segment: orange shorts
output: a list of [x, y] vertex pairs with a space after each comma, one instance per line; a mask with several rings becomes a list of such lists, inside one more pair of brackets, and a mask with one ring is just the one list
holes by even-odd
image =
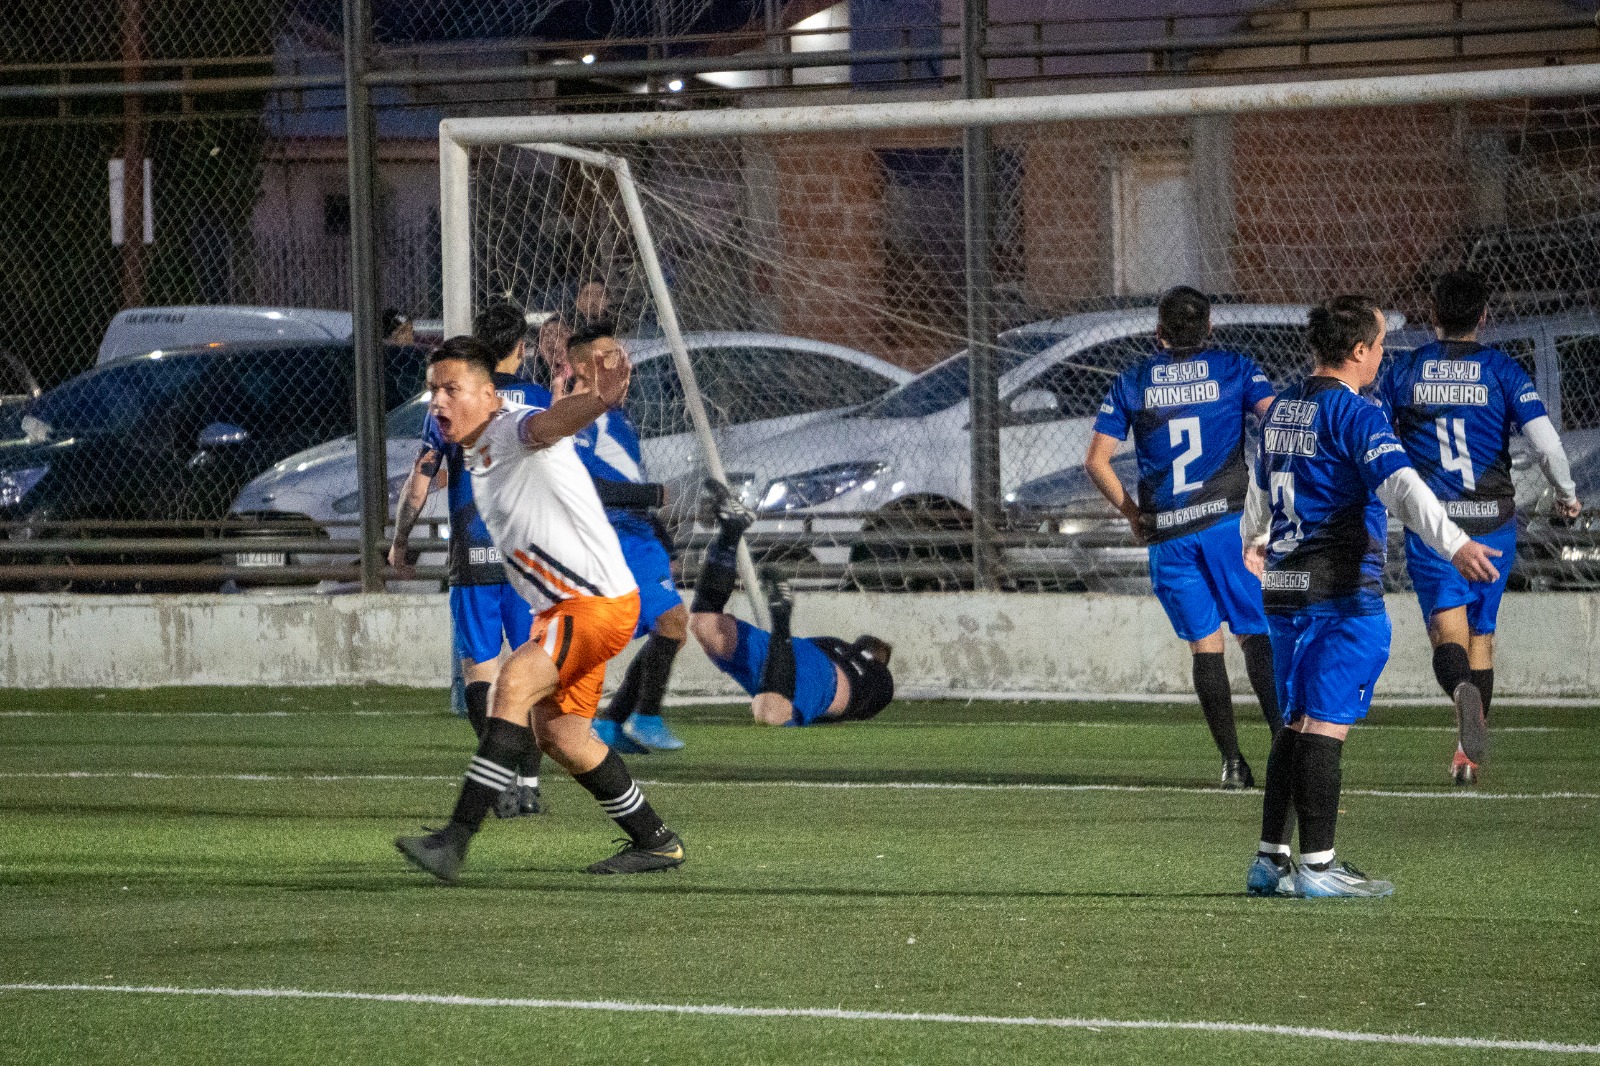
[[535, 619], [530, 640], [539, 644], [556, 664], [559, 681], [554, 697], [563, 712], [592, 719], [598, 711], [607, 662], [621, 652], [632, 641], [640, 610], [640, 598], [637, 590], [620, 597], [573, 597], [543, 612]]

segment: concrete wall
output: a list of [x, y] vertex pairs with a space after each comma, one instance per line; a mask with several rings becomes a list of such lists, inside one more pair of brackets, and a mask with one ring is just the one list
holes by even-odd
[[[376, 683], [426, 687], [448, 683], [448, 607], [443, 596], [250, 597], [244, 596], [151, 597], [19, 596], [0, 597], [0, 639], [5, 643], [0, 678], [9, 687], [210, 685], [313, 685]], [[896, 646], [896, 674], [906, 695], [978, 696], [1038, 692], [1123, 693], [1189, 693], [1189, 658], [1153, 598], [1135, 596], [926, 594], [918, 595], [806, 594], [797, 606], [796, 631], [855, 637], [869, 618], [873, 631]], [[1507, 696], [1600, 696], [1600, 596], [1577, 594], [1507, 595], [1501, 614], [1496, 691]], [[1431, 655], [1414, 598], [1394, 595], [1388, 603], [1396, 634], [1379, 695], [1432, 695]], [[728, 694], [736, 690], [692, 648], [680, 658], [674, 688], [680, 694]], [[1236, 687], [1245, 691], [1242, 663], [1229, 647]]]

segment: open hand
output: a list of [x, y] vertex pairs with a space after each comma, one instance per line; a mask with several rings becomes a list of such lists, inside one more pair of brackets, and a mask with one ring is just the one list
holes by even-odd
[[1502, 555], [1501, 551], [1494, 549], [1474, 540], [1470, 540], [1452, 556], [1452, 563], [1460, 573], [1470, 581], [1480, 583], [1491, 583], [1499, 579], [1499, 572], [1491, 560]]
[[410, 580], [414, 578], [416, 573], [415, 563], [419, 555], [410, 551], [406, 545], [397, 542], [391, 545], [388, 554], [388, 563], [395, 573], [396, 578], [400, 580]]
[[619, 406], [626, 397], [631, 381], [631, 362], [626, 353], [619, 349], [596, 354], [594, 370], [595, 393], [609, 407]]

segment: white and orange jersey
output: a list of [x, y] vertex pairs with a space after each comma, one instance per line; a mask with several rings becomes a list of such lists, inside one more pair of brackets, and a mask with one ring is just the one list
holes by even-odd
[[606, 517], [589, 474], [578, 457], [571, 437], [543, 449], [529, 449], [520, 434], [521, 420], [539, 410], [505, 399], [473, 446], [464, 449], [464, 464], [472, 478], [474, 501], [505, 566], [511, 583], [538, 613], [577, 596], [621, 597], [637, 589], [616, 535]]

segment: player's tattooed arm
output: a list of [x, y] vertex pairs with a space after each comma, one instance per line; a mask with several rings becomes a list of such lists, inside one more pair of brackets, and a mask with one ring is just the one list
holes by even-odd
[[427, 498], [428, 493], [441, 469], [441, 456], [438, 450], [425, 446], [421, 451], [410, 475], [401, 490], [395, 525], [395, 533], [388, 555], [388, 561], [402, 580], [414, 577], [418, 553], [409, 549], [409, 538]]

